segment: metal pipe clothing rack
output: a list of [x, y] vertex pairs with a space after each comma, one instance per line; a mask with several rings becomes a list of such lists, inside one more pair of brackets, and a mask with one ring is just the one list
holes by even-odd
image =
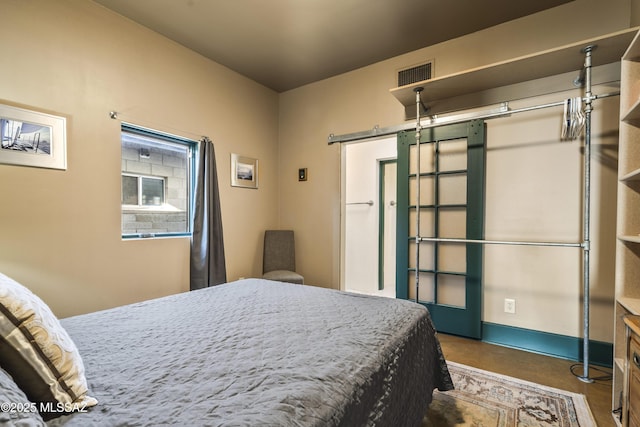
[[[597, 45], [589, 45], [580, 50], [584, 55], [584, 65], [580, 75], [573, 84], [584, 84], [585, 96], [578, 99], [584, 106], [584, 114], [580, 119], [584, 129], [583, 205], [582, 242], [538, 242], [460, 239], [425, 237], [420, 235], [420, 179], [417, 180], [416, 225], [416, 273], [415, 277], [416, 291], [416, 302], [419, 298], [419, 276], [420, 242], [449, 242], [479, 244], [569, 247], [581, 248], [583, 256], [582, 269], [583, 301], [583, 375], [578, 377], [581, 381], [589, 383], [594, 381], [589, 376], [590, 266], [590, 211], [591, 173], [591, 120], [592, 104], [595, 100], [612, 96], [618, 96], [620, 92], [597, 95], [592, 94], [592, 54]], [[329, 144], [353, 141], [394, 134], [415, 129], [416, 142], [419, 147], [422, 130], [447, 124], [462, 123], [475, 119], [490, 119], [510, 116], [514, 114], [553, 107], [565, 106], [565, 120], [567, 120], [566, 111], [568, 100], [510, 110], [506, 101], [499, 108], [489, 111], [446, 117], [435, 117], [425, 124], [421, 123], [421, 114], [424, 110], [424, 105], [421, 99], [422, 86], [414, 89], [415, 93], [416, 115], [417, 120], [415, 124], [408, 123], [384, 128], [374, 127], [373, 130], [342, 135], [329, 135]], [[416, 152], [417, 174], [420, 175], [420, 148]], [[563, 133], [563, 140], [576, 138], [578, 134], [575, 130], [569, 138]]]
[[[461, 239], [423, 237], [420, 233], [420, 179], [416, 180], [416, 191], [417, 195], [416, 206], [416, 259], [415, 280], [416, 296], [415, 301], [419, 302], [419, 288], [420, 242], [449, 242], [479, 244], [519, 245], [540, 246], [577, 247], [582, 248], [583, 260], [582, 264], [583, 302], [583, 375], [578, 377], [582, 382], [590, 383], [594, 380], [589, 377], [589, 349], [590, 295], [590, 211], [591, 171], [591, 121], [592, 103], [597, 97], [593, 97], [591, 83], [591, 61], [592, 53], [596, 46], [590, 45], [581, 50], [585, 55], [584, 69], [584, 79], [585, 95], [582, 99], [584, 106], [584, 116], [578, 115], [581, 127], [583, 121], [585, 134], [584, 141], [583, 204], [583, 238], [581, 242], [574, 243], [552, 242], [528, 242], [506, 241]], [[416, 113], [417, 117], [415, 138], [417, 147], [416, 154], [416, 174], [420, 177], [420, 143], [422, 126], [420, 120], [420, 113], [423, 106], [421, 95], [423, 88], [419, 87], [414, 90], [416, 94]], [[536, 108], [544, 108], [567, 104], [563, 101], [558, 103], [547, 104]], [[499, 113], [495, 113], [486, 118], [505, 115]], [[573, 137], [577, 136], [577, 132], [573, 132]], [[529, 111], [534, 108], [520, 110]], [[573, 122], [567, 127], [572, 128]], [[510, 111], [510, 115], [517, 111]]]

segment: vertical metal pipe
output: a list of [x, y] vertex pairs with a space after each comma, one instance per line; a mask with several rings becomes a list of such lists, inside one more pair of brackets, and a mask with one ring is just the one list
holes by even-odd
[[[434, 217], [433, 222], [434, 225], [433, 232], [434, 237], [440, 237], [440, 220], [439, 215], [440, 211], [439, 207], [440, 203], [440, 193], [439, 189], [440, 185], [440, 144], [438, 140], [432, 141], [434, 163], [433, 190], [433, 213]], [[438, 290], [439, 292], [438, 282], [439, 250], [440, 247], [438, 242], [434, 242], [432, 246], [433, 254], [433, 264], [435, 272], [433, 275], [432, 284], [433, 290], [431, 294], [431, 298], [434, 304], [438, 302]]]
[[415, 242], [416, 246], [415, 273], [415, 290], [416, 294], [415, 301], [417, 304], [419, 301], [420, 249], [420, 180], [421, 159], [420, 152], [421, 128], [420, 116], [421, 98], [422, 86], [414, 89], [416, 96], [416, 131], [415, 135], [416, 141], [416, 217], [416, 233]]
[[596, 46], [588, 46], [583, 49], [585, 56], [585, 128], [584, 169], [584, 189], [583, 212], [583, 375], [579, 379], [584, 382], [590, 383], [594, 381], [589, 376], [589, 343], [590, 309], [590, 198], [591, 134], [591, 115], [592, 109], [591, 76], [591, 54]]

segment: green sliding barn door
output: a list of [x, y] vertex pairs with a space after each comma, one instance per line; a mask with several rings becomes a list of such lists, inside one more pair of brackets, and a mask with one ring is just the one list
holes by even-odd
[[[420, 166], [417, 165], [418, 150], [415, 130], [398, 134], [397, 191], [397, 253], [396, 298], [416, 300], [428, 308], [437, 331], [481, 339], [482, 275], [482, 245], [476, 243], [441, 241], [432, 241], [440, 239], [482, 240], [484, 236], [485, 128], [484, 121], [472, 121], [467, 123], [443, 126], [422, 130], [419, 148]], [[420, 194], [418, 204], [418, 185]], [[419, 275], [416, 281], [416, 270]]]

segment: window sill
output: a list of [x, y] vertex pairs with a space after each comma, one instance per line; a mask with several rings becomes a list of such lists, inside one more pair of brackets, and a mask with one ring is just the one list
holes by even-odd
[[122, 206], [122, 212], [125, 213], [153, 212], [165, 213], [168, 212], [186, 212], [173, 206], [165, 204], [166, 205], [150, 206], [123, 205]]
[[140, 233], [136, 234], [124, 234], [121, 236], [122, 240], [143, 240], [165, 238], [191, 238], [191, 233]]

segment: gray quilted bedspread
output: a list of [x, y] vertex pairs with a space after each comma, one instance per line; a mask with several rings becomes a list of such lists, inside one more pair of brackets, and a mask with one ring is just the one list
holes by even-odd
[[333, 290], [254, 279], [248, 279], [214, 287], [65, 319], [61, 321], [78, 347], [84, 362], [91, 395], [98, 399], [99, 404], [85, 413], [66, 415], [48, 422], [50, 426], [308, 426], [419, 426], [435, 387], [445, 391], [453, 387], [427, 309], [412, 302], [350, 294]]

